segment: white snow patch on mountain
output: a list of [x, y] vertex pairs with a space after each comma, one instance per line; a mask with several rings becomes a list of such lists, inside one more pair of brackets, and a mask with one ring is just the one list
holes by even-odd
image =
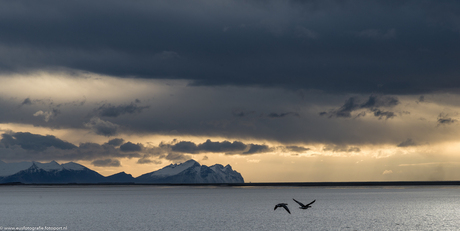
[[72, 162], [70, 162], [68, 163], [62, 164], [61, 166], [68, 170], [83, 170], [87, 167], [83, 167], [85, 166]]
[[[217, 164], [209, 167], [216, 173], [214, 174], [216, 174], [223, 178], [224, 180], [227, 176], [227, 174], [226, 170], [228, 169], [229, 165], [228, 165], [225, 167], [221, 166], [223, 165]], [[230, 168], [231, 170], [231, 167]]]
[[48, 163], [33, 162], [37, 167], [46, 171], [55, 170], [62, 170], [63, 168], [62, 166], [55, 161], [52, 161]]
[[172, 164], [165, 167], [151, 174], [151, 176], [169, 176], [176, 175], [198, 163], [196, 161], [192, 160], [189, 160], [181, 164]]

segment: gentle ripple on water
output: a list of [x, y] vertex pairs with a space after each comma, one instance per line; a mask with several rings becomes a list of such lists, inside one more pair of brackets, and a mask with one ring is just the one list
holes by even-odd
[[[458, 218], [460, 214], [460, 187], [453, 186], [449, 187], [432, 186], [428, 187], [287, 187], [199, 187], [123, 186], [2, 186], [0, 190], [0, 227], [25, 227], [49, 226], [54, 227], [65, 226], [70, 230], [460, 230]], [[292, 198], [307, 203], [315, 199], [317, 200], [310, 209], [300, 210]], [[288, 214], [284, 209], [273, 210], [275, 203], [287, 202], [292, 214]]]

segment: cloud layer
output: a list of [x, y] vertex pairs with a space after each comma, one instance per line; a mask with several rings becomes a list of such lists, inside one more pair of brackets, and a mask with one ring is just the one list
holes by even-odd
[[[140, 164], [155, 162], [159, 159], [176, 160], [180, 160], [189, 159], [186, 154], [213, 153], [224, 153], [228, 155], [247, 155], [261, 153], [271, 152], [275, 149], [266, 145], [254, 144], [247, 144], [237, 141], [229, 142], [231, 141], [214, 142], [208, 139], [206, 142], [198, 144], [188, 141], [179, 141], [175, 140], [170, 143], [162, 143], [158, 146], [151, 146], [145, 147], [141, 143], [124, 142], [123, 139], [117, 138], [110, 140], [106, 143], [100, 144], [88, 142], [75, 145], [51, 135], [43, 135], [28, 133], [8, 131], [2, 135], [0, 142], [0, 155], [4, 161], [33, 160], [38, 161], [61, 160], [92, 160], [93, 166], [106, 166], [117, 167], [122, 166], [118, 158], [137, 158]], [[301, 147], [297, 147], [298, 152]]]
[[[459, 69], [456, 59], [459, 49], [457, 41], [460, 31], [458, 14], [460, 3], [453, 1], [404, 1], [392, 2], [376, 0], [347, 2], [339, 1], [239, 1], [235, 0], [213, 1], [208, 0], [168, 2], [140, 0], [135, 3], [121, 1], [64, 1], [53, 0], [44, 2], [22, 1], [2, 1], [0, 31], [0, 71], [5, 72], [26, 72], [34, 70], [70, 69], [123, 77], [190, 80], [193, 85], [215, 86], [220, 85], [285, 87], [292, 89], [314, 89], [336, 93], [379, 93], [402, 94], [424, 93], [442, 90], [456, 91], [460, 84], [460, 80], [456, 77]], [[101, 116], [116, 116], [123, 112], [141, 110], [128, 105], [123, 108], [108, 104], [100, 109]], [[436, 76], [436, 81], [432, 81], [432, 76]]]

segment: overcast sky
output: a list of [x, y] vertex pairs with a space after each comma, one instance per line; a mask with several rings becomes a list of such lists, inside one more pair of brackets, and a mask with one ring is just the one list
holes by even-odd
[[135, 176], [193, 158], [204, 165], [229, 164], [249, 182], [429, 180], [460, 180], [460, 114], [460, 4], [456, 1], [255, 1], [250, 0], [96, 1], [0, 1], [0, 159], [6, 162], [29, 161], [78, 162], [105, 175], [124, 171]]

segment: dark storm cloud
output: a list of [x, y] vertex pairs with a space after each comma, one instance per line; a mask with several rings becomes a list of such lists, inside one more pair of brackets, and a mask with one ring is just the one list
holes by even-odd
[[361, 151], [360, 148], [355, 146], [341, 145], [327, 144], [329, 145], [324, 146], [323, 149], [324, 151], [341, 152], [359, 152]]
[[141, 157], [143, 158], [139, 158], [137, 162], [137, 164], [162, 164], [162, 161], [158, 160], [154, 160], [146, 158], [147, 157]]
[[[328, 1], [316, 0], [296, 1], [244, 1], [234, 0], [212, 1], [153, 1], [141, 0], [134, 3], [120, 0], [82, 1], [28, 1], [24, 0], [12, 1], [2, 0], [0, 12], [0, 71], [9, 73], [26, 72], [37, 70], [71, 69], [123, 77], [152, 78], [162, 79], [166, 78], [190, 80], [192, 85], [226, 85], [280, 87], [299, 89], [314, 89], [336, 93], [355, 93], [410, 94], [452, 90], [460, 87], [460, 79], [456, 77], [460, 70], [457, 59], [460, 48], [458, 41], [460, 30], [460, 1], [387, 1], [383, 0], [357, 1]], [[120, 115], [116, 110], [104, 112], [108, 116]], [[343, 116], [349, 115], [345, 109]]]
[[[108, 144], [104, 144], [102, 145], [90, 142], [82, 143], [78, 146], [50, 135], [45, 136], [37, 134], [18, 132], [8, 132], [3, 134], [0, 143], [0, 159], [9, 161], [28, 160], [44, 161], [55, 160], [73, 161], [80, 160], [100, 160], [122, 158], [137, 158], [141, 157], [138, 153], [127, 153], [116, 147]], [[152, 156], [159, 156], [159, 151], [149, 150]], [[103, 163], [95, 162], [101, 164]]]
[[54, 147], [58, 149], [68, 150], [69, 149], [74, 149], [78, 147], [68, 142], [59, 139], [54, 136], [50, 135], [45, 136], [34, 134], [27, 132], [20, 132], [14, 133], [6, 133], [2, 134], [2, 138], [0, 141], [3, 145], [3, 146], [7, 148], [11, 146], [17, 145], [26, 150], [35, 151], [43, 151], [50, 147]]
[[212, 142], [212, 141], [208, 139], [207, 141], [203, 143], [198, 145], [197, 147], [200, 151], [209, 152], [230, 152], [243, 151], [246, 149], [246, 145], [243, 143], [238, 141], [228, 142], [230, 141], [216, 142]]
[[[129, 114], [117, 117], [97, 117], [89, 119], [88, 115], [92, 115], [100, 100], [87, 101], [83, 106], [64, 105], [58, 108], [62, 112], [54, 119], [46, 122], [41, 118], [31, 116], [39, 110], [49, 111], [49, 105], [44, 106], [37, 104], [16, 108], [25, 99], [21, 97], [10, 103], [0, 98], [0, 105], [13, 105], [0, 111], [0, 119], [2, 123], [19, 123], [48, 128], [61, 129], [79, 129], [112, 138], [133, 134], [146, 135], [159, 135], [176, 136], [182, 140], [186, 137], [205, 137], [215, 141], [243, 141], [246, 146], [252, 139], [254, 143], [275, 142], [288, 145], [295, 144], [308, 146], [313, 143], [347, 143], [355, 145], [366, 143], [397, 143], [407, 138], [399, 130], [404, 129], [396, 124], [399, 120], [392, 120], [387, 123], [376, 121], [381, 115], [383, 120], [391, 118], [392, 114], [383, 112], [393, 112], [397, 117], [392, 118], [410, 119], [400, 112], [403, 110], [413, 110], [411, 106], [405, 108], [400, 104], [414, 103], [418, 96], [402, 97], [403, 101], [394, 107], [382, 107], [395, 105], [394, 101], [384, 95], [354, 95], [354, 101], [349, 104], [353, 110], [348, 110], [351, 119], [327, 119], [331, 113], [319, 118], [317, 108], [338, 110], [350, 98], [339, 95], [319, 94], [315, 91], [303, 91], [303, 98], [296, 92], [271, 88], [266, 89], [231, 87], [216, 88], [204, 87], [190, 87], [182, 86], [169, 88], [175, 95], [170, 97], [170, 92], [166, 91], [161, 94], [155, 94], [156, 99], [149, 101], [153, 95], [138, 96], [133, 95], [128, 98], [142, 98], [142, 105], [149, 105], [153, 110], [146, 110], [141, 113]], [[280, 113], [297, 112], [302, 116], [287, 115], [281, 118], [270, 118], [266, 116], [271, 112]], [[410, 117], [426, 117], [425, 110], [426, 104], [421, 104], [418, 112]], [[106, 99], [107, 104], [122, 105], [123, 99], [114, 100]], [[198, 142], [188, 147], [187, 153], [196, 153]], [[362, 119], [352, 119], [365, 112], [368, 118], [376, 118], [372, 120]], [[245, 112], [245, 116], [236, 116], [232, 114], [233, 109]], [[120, 88], [124, 88], [124, 83], [145, 82], [142, 80], [125, 80]], [[380, 106], [376, 112], [370, 110], [371, 105]], [[414, 139], [425, 140], [415, 135]], [[399, 137], [390, 140], [395, 134]], [[166, 84], [158, 86], [168, 88]], [[368, 108], [360, 108], [363, 104]], [[442, 131], [434, 127], [438, 133]]]
[[438, 124], [446, 124], [446, 125], [448, 124], [452, 124], [458, 121], [456, 119], [448, 118], [439, 118], [438, 120]]
[[244, 144], [243, 142], [237, 141], [229, 142], [231, 141], [213, 142], [209, 139], [205, 142], [197, 145], [193, 142], [187, 141], [182, 141], [172, 144], [163, 144], [159, 146], [165, 148], [170, 147], [173, 152], [188, 153], [192, 154], [203, 153], [216, 153], [237, 154], [252, 154], [272, 151], [273, 150], [266, 145], [250, 144]]
[[458, 122], [458, 120], [456, 119], [451, 118], [449, 115], [450, 114], [444, 113], [440, 113], [439, 117], [438, 115], [438, 121], [437, 119], [438, 126], [443, 125], [448, 125]]
[[124, 140], [121, 138], [114, 138], [116, 139], [112, 139], [107, 142], [108, 145], [117, 146], [119, 146], [124, 143]]
[[81, 143], [72, 155], [80, 155], [72, 158], [80, 158], [84, 160], [90, 160], [97, 159], [105, 157], [118, 158], [136, 158], [140, 157], [140, 154], [134, 153], [128, 153], [124, 152], [118, 148], [114, 147], [115, 146], [107, 145], [103, 144], [103, 145], [98, 144], [89, 142], [85, 143]]
[[176, 152], [191, 153], [198, 153], [199, 151], [197, 146], [194, 142], [186, 141], [181, 141], [171, 146], [171, 150]]
[[[329, 115], [329, 118], [335, 117], [339, 117], [348, 118], [352, 117], [352, 113], [359, 110], [365, 109], [369, 112], [373, 113], [374, 116], [380, 119], [384, 118], [389, 119], [394, 117], [397, 115], [391, 111], [386, 111], [378, 108], [382, 107], [387, 108], [391, 108], [399, 104], [399, 100], [395, 97], [391, 96], [381, 96], [371, 95], [367, 101], [361, 104], [359, 103], [357, 98], [351, 97], [345, 101], [344, 105], [338, 109], [327, 112], [320, 112], [319, 114], [320, 116]], [[367, 115], [365, 111], [362, 111], [355, 116], [356, 118]]]
[[164, 158], [164, 159], [172, 161], [181, 161], [191, 159], [189, 156], [182, 153], [171, 153], [167, 154]]
[[121, 105], [115, 106], [109, 103], [108, 104], [104, 104], [98, 108], [96, 110], [99, 116], [106, 117], [117, 117], [121, 115], [126, 114], [140, 113], [145, 109], [150, 107], [147, 106], [139, 106], [135, 103], [131, 103], [127, 105]]
[[46, 161], [52, 160], [67, 161], [90, 160], [94, 166], [107, 166], [116, 167], [120, 166], [119, 158], [137, 158], [139, 164], [154, 163], [161, 163], [161, 159], [173, 161], [179, 161], [186, 160], [191, 158], [189, 154], [200, 153], [208, 153], [225, 152], [226, 155], [247, 155], [270, 152], [274, 150], [267, 145], [251, 144], [247, 144], [237, 141], [231, 142], [227, 141], [219, 142], [213, 142], [209, 140], [198, 145], [192, 142], [184, 141], [178, 142], [175, 140], [169, 144], [162, 143], [158, 146], [152, 146], [144, 147], [141, 143], [135, 144], [129, 141], [118, 147], [110, 143], [118, 144], [123, 141], [120, 139], [114, 139], [102, 145], [89, 142], [81, 143], [77, 146], [50, 135], [44, 136], [36, 134], [16, 132], [8, 132], [3, 134], [0, 143], [0, 160], [9, 161], [21, 161], [25, 160]]
[[28, 98], [24, 99], [24, 101], [20, 104], [23, 105], [31, 105], [32, 104], [32, 100], [31, 102], [30, 98]]
[[85, 126], [89, 128], [95, 133], [99, 135], [101, 135], [109, 137], [118, 134], [118, 130], [119, 126], [108, 121], [103, 120], [97, 117], [93, 117], [88, 123], [85, 123]]
[[[29, 96], [28, 98], [25, 98], [19, 105], [19, 107], [21, 107], [25, 105], [29, 105], [28, 106], [36, 104], [47, 105], [53, 106], [53, 101], [50, 99], [36, 99], [32, 100]], [[1, 70], [0, 68], [0, 72], [1, 74]], [[0, 56], [1, 58], [1, 54]]]
[[398, 99], [396, 97], [386, 96], [380, 96], [371, 95], [368, 100], [368, 101], [359, 106], [362, 108], [367, 108], [386, 107], [393, 107], [399, 104], [400, 103]]
[[409, 137], [408, 139], [404, 141], [397, 145], [397, 147], [404, 147], [417, 146], [417, 143], [411, 139]]
[[96, 160], [92, 162], [92, 165], [100, 167], [120, 167], [121, 165], [120, 161], [116, 159], [102, 159], [100, 160]]
[[137, 164], [148, 164], [152, 163], [152, 160], [147, 158], [139, 158], [137, 162]]
[[143, 147], [142, 144], [135, 144], [131, 142], [126, 142], [128, 143], [123, 144], [120, 146], [120, 150], [124, 152], [137, 152], [141, 151]]
[[[331, 111], [330, 113], [330, 117], [334, 116], [337, 117], [343, 117], [347, 118], [351, 117], [351, 112], [352, 112], [359, 108], [359, 105], [355, 103], [356, 100], [353, 96], [345, 101], [344, 105], [342, 106], [337, 110]], [[320, 115], [325, 115], [323, 111]]]
[[242, 153], [242, 154], [247, 155], [261, 153], [263, 153], [272, 151], [273, 150], [266, 145], [250, 144], [250, 147], [248, 151]]
[[271, 113], [267, 115], [267, 117], [272, 118], [282, 118], [288, 116], [294, 116], [299, 117], [300, 115], [298, 113], [294, 112], [287, 112], [283, 113]]
[[[300, 116], [299, 113], [290, 111], [291, 112], [280, 112], [282, 113], [272, 112], [267, 114], [261, 113], [259, 116], [259, 118], [263, 117], [274, 118], [283, 118], [289, 116], [293, 116], [298, 117]], [[256, 111], [252, 111], [240, 110], [235, 109], [233, 110], [232, 111], [232, 115], [235, 117], [247, 117], [251, 115], [253, 115], [257, 113]]]
[[172, 145], [171, 146], [171, 150], [176, 152], [189, 153], [212, 152], [241, 152], [246, 151], [247, 145], [241, 142], [237, 141], [229, 142], [230, 141], [217, 142], [213, 142], [209, 139], [205, 142], [197, 145], [193, 142], [187, 141], [181, 141]]
[[384, 119], [389, 119], [394, 117], [396, 116], [394, 112], [388, 111], [383, 111], [379, 109], [372, 109], [372, 111], [374, 114], [374, 116], [380, 118], [378, 119], [386, 118]]

